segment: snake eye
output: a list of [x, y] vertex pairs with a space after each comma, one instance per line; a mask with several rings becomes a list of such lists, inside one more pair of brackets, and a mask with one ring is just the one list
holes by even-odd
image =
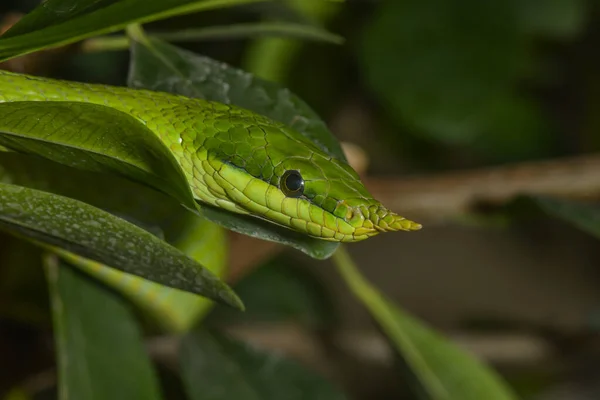
[[291, 197], [299, 197], [303, 195], [304, 189], [304, 181], [302, 177], [298, 171], [294, 170], [287, 170], [282, 176], [280, 180], [280, 188], [286, 196]]

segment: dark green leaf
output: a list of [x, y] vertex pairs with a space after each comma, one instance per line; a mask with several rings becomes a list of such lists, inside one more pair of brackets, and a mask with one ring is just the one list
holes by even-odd
[[13, 184], [30, 188], [49, 192], [81, 201], [125, 219], [160, 237], [166, 236], [166, 240], [170, 242], [174, 240], [182, 220], [188, 218], [189, 212], [174, 199], [149, 187], [110, 173], [96, 172], [73, 168], [42, 158], [30, 155], [13, 152], [0, 152], [0, 182]]
[[[135, 41], [132, 46], [132, 63], [129, 80], [130, 86], [164, 91], [226, 103], [234, 104], [251, 110], [287, 124], [304, 134], [330, 155], [345, 159], [339, 144], [327, 128], [324, 122], [298, 97], [274, 84], [258, 79], [247, 73], [211, 59], [175, 47], [157, 40], [149, 39], [146, 45]], [[253, 218], [236, 215], [212, 207], [204, 207], [204, 215], [210, 220], [234, 231], [256, 237], [289, 245], [317, 258], [327, 258], [334, 252], [339, 244], [311, 238], [305, 235]]]
[[79, 201], [45, 192], [8, 184], [0, 183], [0, 228], [48, 247], [67, 258], [73, 253], [105, 264], [164, 285], [199, 294], [231, 305], [237, 308], [243, 308], [242, 303], [226, 284], [222, 282], [209, 271], [173, 247], [146, 231], [118, 217]]
[[[316, 27], [304, 24], [284, 22], [265, 22], [263, 23], [244, 23], [200, 28], [169, 32], [149, 32], [148, 36], [154, 38], [171, 42], [195, 42], [205, 40], [226, 40], [262, 36], [290, 37], [307, 40], [311, 40], [339, 44], [343, 43], [343, 38]], [[129, 39], [125, 36], [106, 36], [89, 39], [85, 42], [85, 52], [123, 49], [129, 47]]]
[[327, 153], [340, 159], [346, 159], [339, 143], [329, 130], [324, 122], [306, 103], [288, 90], [274, 83], [257, 78], [251, 74], [218, 61], [176, 47], [156, 39], [149, 39], [147, 45], [135, 41], [132, 45], [132, 61], [129, 79], [129, 86], [170, 92], [190, 97], [201, 98], [242, 107], [286, 124], [307, 137]]
[[50, 289], [56, 344], [59, 381], [59, 396], [64, 399], [95, 400], [134, 399], [157, 400], [162, 398], [159, 386], [149, 358], [143, 345], [142, 337], [132, 314], [123, 300], [106, 288], [94, 282], [54, 256], [48, 256], [46, 260], [46, 270]]
[[247, 3], [259, 2], [263, 0], [47, 0], [35, 9], [30, 15], [25, 17], [4, 35], [0, 40], [0, 61], [45, 48], [68, 44], [92, 36], [121, 30], [128, 24], [149, 22], [177, 15]]
[[[185, 210], [170, 197], [144, 186], [117, 176], [75, 169], [40, 158], [16, 153], [0, 154], [0, 182], [8, 182], [73, 198], [110, 212], [162, 237], [193, 259], [220, 277], [225, 270], [227, 250], [226, 237], [221, 228]], [[70, 260], [73, 264], [117, 290], [143, 310], [159, 325], [171, 332], [187, 331], [209, 308], [214, 302], [191, 293], [169, 288], [106, 266], [92, 260], [71, 256]], [[14, 266], [20, 271], [26, 271], [21, 264]]]
[[121, 0], [48, 0], [25, 16], [21, 19], [3, 35], [3, 38], [12, 37], [28, 33], [45, 28], [49, 26], [61, 24], [70, 19], [90, 13], [108, 6]]
[[424, 394], [426, 399], [435, 400], [516, 400], [517, 398], [497, 374], [469, 354], [448, 341], [388, 301], [380, 292], [364, 279], [342, 246], [334, 256], [338, 269], [356, 296], [361, 300], [389, 338], [409, 368], [409, 378], [414, 379], [419, 391]]
[[381, 313], [374, 315], [416, 377], [420, 386], [431, 400], [452, 400], [456, 399], [467, 400], [516, 400], [517, 396], [513, 392], [494, 371], [488, 368], [473, 356], [449, 341], [397, 307], [384, 299], [381, 299]]
[[[192, 328], [199, 319], [207, 313], [214, 303], [206, 298], [187, 292], [167, 287], [139, 277], [128, 274], [87, 259], [79, 258], [75, 260], [71, 259], [78, 267], [121, 293], [140, 308], [145, 311], [147, 315], [161, 327], [172, 333], [180, 333], [185, 332]], [[181, 238], [175, 241], [175, 245], [183, 252], [197, 261], [218, 276], [222, 276], [225, 271], [227, 250], [227, 244], [224, 230], [218, 226], [204, 219], [191, 215], [186, 227], [181, 230]]]
[[311, 40], [336, 44], [342, 44], [344, 39], [321, 28], [305, 24], [301, 24], [286, 22], [260, 22], [258, 23], [248, 23], [234, 24], [222, 26], [216, 26], [173, 32], [155, 33], [150, 35], [159, 39], [167, 41], [190, 41], [222, 39], [228, 40], [232, 39], [264, 36], [287, 37], [306, 40]]
[[0, 104], [0, 144], [15, 150], [38, 155], [69, 166], [88, 170], [115, 173], [143, 183], [169, 194], [192, 210], [197, 206], [185, 177], [173, 156], [156, 135], [141, 123], [125, 113], [105, 106], [76, 102], [57, 102], [32, 101], [4, 103]]
[[265, 240], [276, 242], [290, 246], [318, 259], [325, 259], [331, 256], [338, 247], [338, 243], [321, 240], [313, 238], [301, 233], [290, 230], [256, 218], [242, 215], [236, 215], [220, 209], [208, 206], [204, 206], [202, 210], [204, 217], [213, 222], [233, 231]]
[[342, 399], [346, 397], [320, 377], [296, 364], [277, 355], [263, 353], [243, 344], [206, 331], [197, 331], [189, 334], [184, 338], [180, 353], [182, 375], [190, 400], [220, 400], [225, 399], [248, 400], [298, 400], [303, 399], [320, 400], [331, 400]]

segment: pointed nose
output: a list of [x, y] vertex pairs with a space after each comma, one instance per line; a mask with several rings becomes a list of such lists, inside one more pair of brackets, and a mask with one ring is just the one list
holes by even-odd
[[422, 225], [413, 221], [407, 219], [395, 213], [389, 211], [383, 216], [378, 219], [375, 217], [371, 217], [370, 219], [374, 224], [374, 228], [384, 232], [397, 231], [403, 230], [404, 231], [411, 231], [420, 230], [422, 227]]
[[363, 217], [363, 222], [362, 227], [358, 228], [357, 230], [364, 234], [371, 236], [380, 232], [407, 231], [413, 231], [421, 229], [423, 225], [407, 219], [395, 213], [390, 211], [381, 205], [372, 205], [368, 207], [359, 207], [358, 210]]

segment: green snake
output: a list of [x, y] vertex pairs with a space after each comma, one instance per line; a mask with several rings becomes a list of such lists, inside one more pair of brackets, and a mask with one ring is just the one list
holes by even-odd
[[303, 135], [283, 124], [240, 107], [167, 93], [138, 89], [55, 80], [0, 71], [0, 102], [33, 101], [57, 101], [82, 102], [112, 107], [135, 118], [156, 134], [180, 164], [196, 200], [234, 213], [247, 214], [313, 237], [331, 241], [348, 242], [360, 241], [383, 232], [419, 230], [422, 226], [387, 209], [369, 193], [354, 170], [345, 162], [325, 153]]

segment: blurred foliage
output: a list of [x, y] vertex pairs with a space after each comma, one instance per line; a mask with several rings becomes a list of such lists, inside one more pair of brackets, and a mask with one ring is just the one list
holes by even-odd
[[452, 2], [440, 0], [384, 1], [366, 28], [361, 51], [366, 77], [377, 95], [381, 97], [390, 113], [401, 126], [408, 126], [415, 132], [444, 143], [455, 145], [471, 145], [483, 152], [493, 161], [503, 161], [544, 156], [550, 154], [553, 147], [553, 127], [548, 117], [523, 86], [525, 80], [540, 73], [533, 51], [537, 39], [549, 37], [568, 40], [582, 30], [586, 10], [584, 2], [572, 0], [483, 2], [475, 0], [459, 0]]
[[181, 364], [182, 376], [190, 400], [214, 400], [229, 399], [252, 400], [277, 400], [281, 399], [300, 400], [306, 399], [317, 400], [341, 400], [347, 398], [339, 390], [317, 375], [311, 373], [296, 363], [285, 359], [276, 354], [269, 354], [245, 344], [234, 341], [220, 333], [214, 333], [203, 330], [197, 330], [187, 335], [181, 346]]
[[[217, 325], [243, 323], [261, 323], [290, 322], [300, 324], [309, 328], [323, 330], [335, 325], [336, 321], [335, 310], [326, 288], [318, 278], [305, 269], [302, 264], [291, 262], [284, 255], [271, 260], [238, 283], [234, 289], [244, 300], [247, 309], [243, 316], [228, 307], [217, 306], [205, 322]], [[274, 297], [277, 301], [273, 302]]]

